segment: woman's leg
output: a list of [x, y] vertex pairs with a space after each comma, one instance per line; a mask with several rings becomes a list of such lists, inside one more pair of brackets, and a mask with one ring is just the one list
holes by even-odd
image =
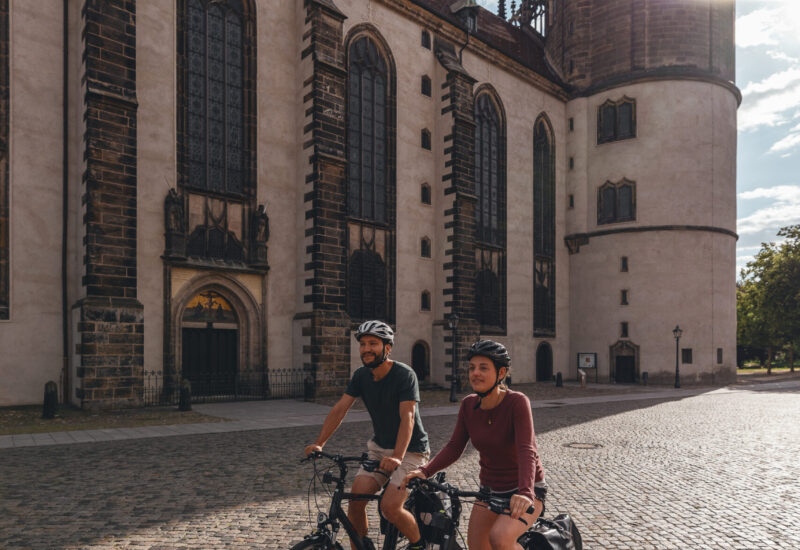
[[492, 550], [489, 540], [489, 534], [498, 516], [498, 515], [491, 511], [482, 503], [474, 503], [470, 517], [468, 531], [468, 546], [469, 550]]
[[541, 513], [543, 508], [543, 504], [540, 500], [534, 499], [534, 513], [524, 514], [521, 518], [527, 523], [525, 523], [506, 515], [499, 515], [494, 523], [491, 527], [489, 534], [489, 542], [491, 550], [522, 550], [522, 548], [516, 541], [536, 520]]

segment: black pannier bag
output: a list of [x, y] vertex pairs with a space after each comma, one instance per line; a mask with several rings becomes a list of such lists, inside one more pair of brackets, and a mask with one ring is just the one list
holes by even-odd
[[[461, 505], [457, 497], [452, 497], [440, 491], [430, 491], [421, 487], [415, 494], [414, 500], [411, 504], [411, 510], [416, 520], [427, 549], [432, 550], [461, 550], [456, 541], [456, 520], [459, 516], [461, 511]], [[440, 472], [432, 479], [438, 483], [445, 483], [445, 472]]]
[[561, 514], [550, 520], [539, 518], [534, 525], [520, 537], [519, 542], [526, 550], [582, 550], [582, 541], [581, 536], [572, 518], [567, 514]]

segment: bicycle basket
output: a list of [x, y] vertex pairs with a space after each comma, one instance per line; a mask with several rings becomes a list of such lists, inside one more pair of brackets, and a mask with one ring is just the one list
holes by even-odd
[[[423, 538], [430, 545], [441, 545], [445, 542], [455, 542], [456, 516], [461, 509], [457, 499], [439, 491], [433, 491], [420, 487], [415, 493], [412, 505], [412, 512], [416, 520]], [[435, 476], [434, 480], [440, 483], [444, 483], [444, 471]]]
[[539, 518], [534, 525], [519, 538], [518, 542], [527, 550], [582, 550], [582, 538], [572, 518], [567, 514], [561, 514], [550, 520]]

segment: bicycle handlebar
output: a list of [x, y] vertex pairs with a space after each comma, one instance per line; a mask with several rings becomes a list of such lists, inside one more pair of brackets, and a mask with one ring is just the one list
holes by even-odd
[[372, 472], [385, 473], [377, 469], [380, 467], [380, 460], [369, 459], [367, 453], [363, 453], [359, 456], [345, 456], [338, 454], [332, 454], [321, 451], [314, 451], [304, 458], [300, 460], [301, 463], [320, 458], [326, 458], [334, 462], [341, 467], [350, 462], [358, 462], [367, 472]]
[[[493, 495], [486, 491], [463, 491], [448, 483], [439, 483], [431, 479], [414, 478], [408, 482], [409, 489], [415, 489], [425, 485], [431, 488], [445, 493], [452, 497], [457, 497], [474, 498], [487, 504], [491, 511], [498, 514], [511, 515], [509, 510], [510, 504], [510, 497], [502, 497]], [[534, 513], [534, 506], [530, 506], [525, 513]], [[527, 522], [521, 518], [517, 518], [521, 521], [527, 525]]]

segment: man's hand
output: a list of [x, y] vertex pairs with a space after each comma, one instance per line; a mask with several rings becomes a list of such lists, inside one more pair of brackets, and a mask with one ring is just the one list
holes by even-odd
[[415, 478], [426, 479], [425, 475], [419, 468], [408, 473], [403, 480], [402, 484], [402, 488], [406, 488], [408, 484], [411, 480]]
[[319, 445], [315, 443], [316, 444], [311, 444], [305, 447], [305, 456], [309, 456], [311, 453], [315, 452], [322, 451], [322, 446]]
[[514, 494], [510, 500], [509, 510], [513, 519], [517, 519], [527, 512], [528, 508], [532, 506], [533, 502], [528, 498], [522, 495]]
[[378, 468], [389, 474], [399, 467], [402, 461], [401, 460], [391, 456], [387, 456], [382, 459]]

